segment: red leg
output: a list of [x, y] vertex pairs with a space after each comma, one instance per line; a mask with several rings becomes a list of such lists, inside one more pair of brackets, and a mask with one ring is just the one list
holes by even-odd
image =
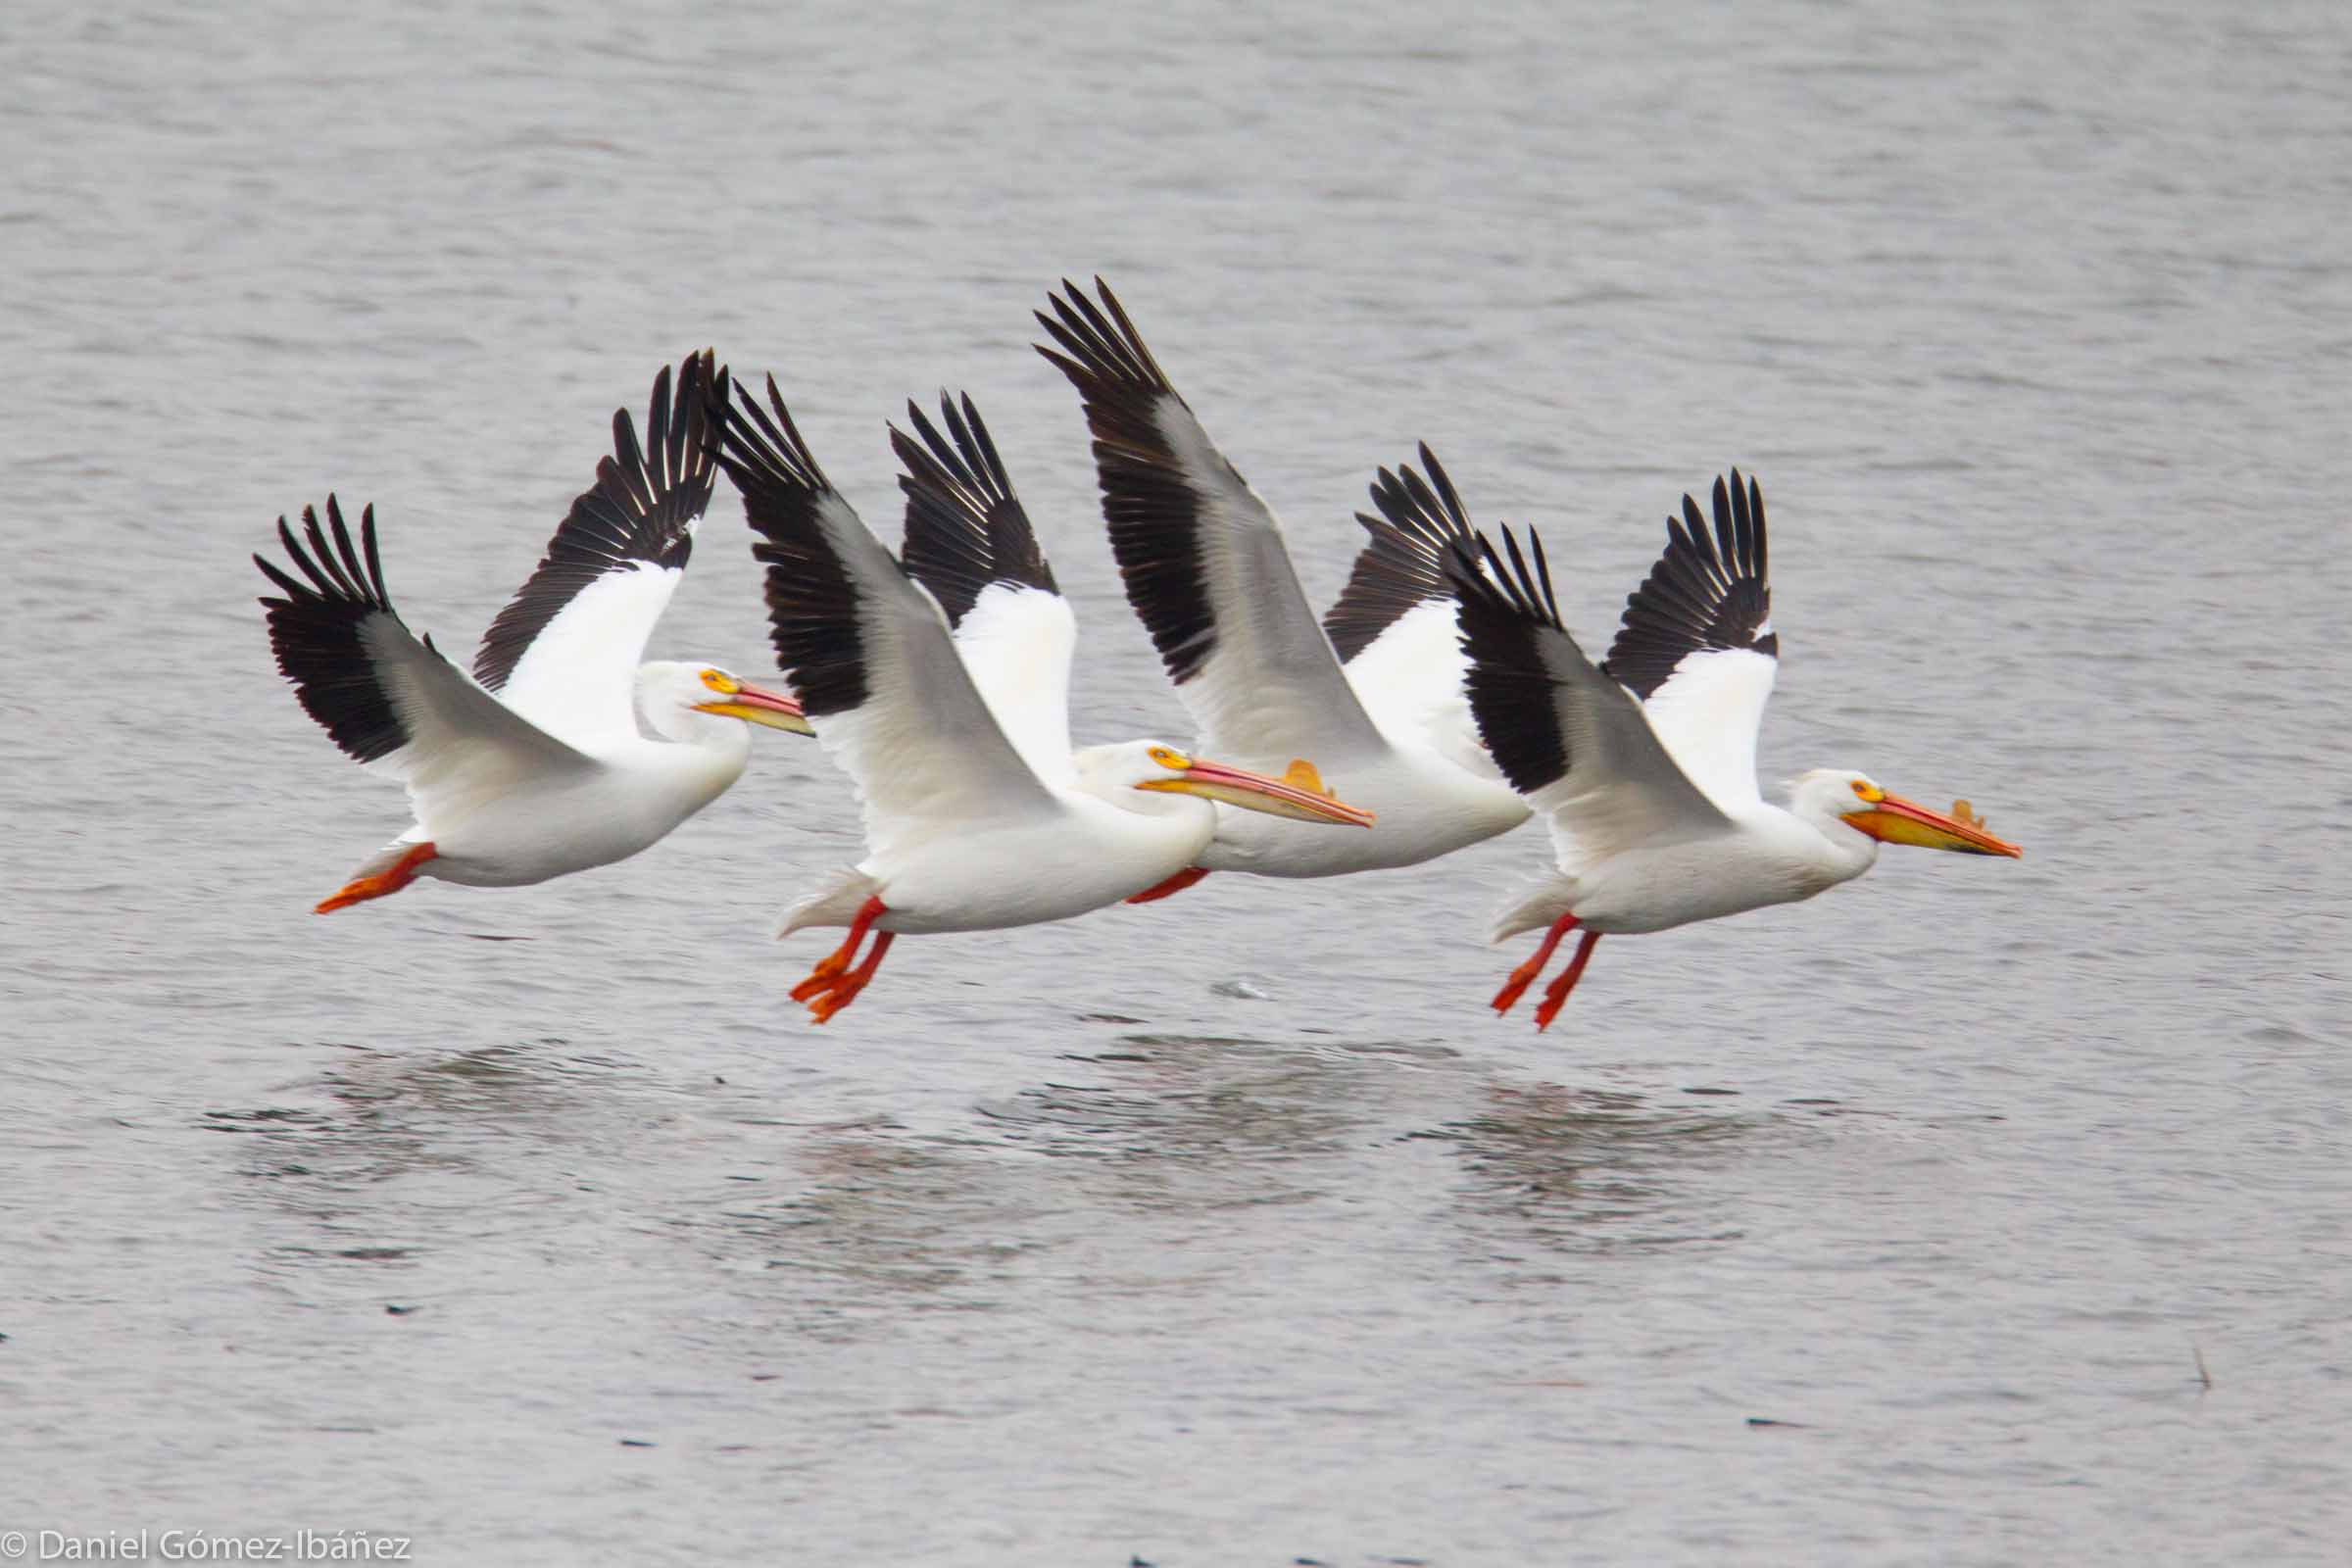
[[1531, 957], [1514, 969], [1492, 1003], [1494, 1009], [1500, 1013], [1506, 1012], [1540, 974], [1565, 934], [1579, 924], [1575, 915], [1563, 913], [1550, 927], [1539, 948]]
[[1568, 967], [1552, 982], [1536, 1015], [1539, 1031], [1546, 1029], [1556, 1016], [1584, 970], [1600, 936], [1598, 932], [1587, 931], [1581, 937], [1578, 947]]
[[1150, 888], [1129, 897], [1124, 902], [1130, 905], [1141, 905], [1164, 899], [1191, 887], [1210, 873], [1207, 868], [1195, 866], [1183, 869]]
[[415, 880], [418, 866], [437, 858], [437, 849], [431, 842], [424, 842], [412, 847], [384, 872], [355, 878], [315, 907], [315, 913], [327, 913], [360, 902], [382, 897], [399, 891]]
[[858, 947], [873, 923], [886, 909], [878, 895], [867, 899], [856, 914], [843, 943], [832, 953], [817, 962], [810, 974], [789, 993], [794, 1001], [805, 1002], [821, 990], [827, 989], [831, 982], [847, 970]]
[[883, 932], [877, 934], [864, 959], [855, 970], [835, 981], [829, 991], [809, 1004], [814, 1022], [822, 1024], [853, 1002], [870, 981], [895, 939], [895, 933]]

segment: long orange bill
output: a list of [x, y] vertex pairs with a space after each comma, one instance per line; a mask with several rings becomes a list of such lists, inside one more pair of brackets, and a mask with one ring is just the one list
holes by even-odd
[[814, 734], [797, 699], [744, 682], [724, 700], [695, 705], [703, 710], [804, 734]]
[[1953, 852], [2022, 858], [2022, 848], [1990, 834], [1979, 818], [1949, 816], [1889, 794], [1868, 810], [1846, 815], [1843, 820], [1881, 841]]
[[[1181, 778], [1168, 780], [1160, 787], [1174, 786], [1191, 793], [1238, 807], [1307, 821], [1371, 827], [1376, 819], [1372, 811], [1347, 805], [1322, 790], [1320, 778], [1295, 761], [1289, 778], [1279, 778], [1196, 757]], [[1303, 787], [1301, 772], [1315, 787]]]

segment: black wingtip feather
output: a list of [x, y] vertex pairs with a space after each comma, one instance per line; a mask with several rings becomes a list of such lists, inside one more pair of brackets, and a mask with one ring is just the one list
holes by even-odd
[[977, 408], [967, 394], [958, 402], [943, 390], [939, 402], [946, 434], [910, 401], [906, 412], [920, 442], [892, 426], [891, 443], [905, 469], [899, 481], [906, 500], [904, 568], [932, 592], [953, 625], [959, 625], [981, 593], [993, 582], [1058, 592], [1053, 574]]
[[365, 638], [366, 621], [378, 614], [400, 621], [385, 587], [371, 507], [364, 509], [357, 549], [333, 495], [329, 495], [325, 529], [313, 509], [304, 509], [304, 537], [299, 540], [283, 515], [278, 520], [278, 534], [290, 560], [308, 582], [301, 582], [257, 552], [252, 559], [283, 597], [262, 597], [270, 643], [280, 671], [295, 686], [298, 702], [347, 755], [362, 762], [371, 761], [407, 746], [410, 737], [378, 676]]
[[858, 589], [824, 531], [819, 510], [839, 498], [801, 436], [771, 375], [767, 377], [768, 411], [747, 390], [737, 389], [736, 416], [726, 428], [719, 461], [742, 497], [747, 522], [759, 537], [752, 554], [764, 566], [764, 594], [775, 660], [808, 715], [816, 717], [857, 709], [868, 698]]
[[1505, 779], [1522, 794], [1533, 793], [1565, 776], [1571, 761], [1552, 703], [1552, 681], [1542, 654], [1542, 640], [1547, 633], [1570, 637], [1560, 617], [1547, 563], [1540, 538], [1530, 530], [1533, 568], [1508, 526], [1501, 529], [1503, 549], [1499, 554], [1485, 536], [1449, 540], [1443, 562], [1458, 601], [1457, 623], [1469, 662], [1464, 689], [1481, 736]]
[[1408, 465], [1380, 469], [1369, 490], [1380, 516], [1357, 513], [1356, 519], [1370, 537], [1352, 564], [1348, 581], [1323, 619], [1323, 627], [1343, 664], [1352, 660], [1399, 618], [1423, 603], [1450, 601], [1454, 593], [1446, 568], [1446, 556], [1455, 542], [1473, 542], [1477, 536], [1454, 486], [1427, 443], [1420, 443], [1417, 452], [1427, 478]]
[[475, 657], [473, 674], [486, 688], [501, 689], [533, 641], [577, 594], [609, 571], [639, 563], [682, 571], [690, 558], [694, 525], [707, 511], [715, 481], [717, 453], [728, 416], [729, 373], [709, 348], [686, 357], [675, 372], [663, 365], [653, 381], [643, 446], [628, 409], [616, 410], [612, 422], [612, 453], [597, 463], [595, 483], [575, 499], [538, 566], [491, 624]]
[[[1097, 277], [1100, 307], [1067, 279], [1049, 299], [1053, 314], [1035, 313], [1059, 349], [1037, 345], [1038, 351], [1069, 379], [1081, 395], [1091, 433], [1105, 521], [1131, 604], [1152, 639], [1171, 680], [1180, 684], [1195, 675], [1215, 649], [1215, 629], [1199, 544], [1201, 504], [1159, 423], [1159, 412], [1165, 403], [1184, 404], [1110, 288]], [[1235, 486], [1244, 483], [1226, 465]]]
[[1602, 666], [1605, 673], [1645, 700], [1669, 679], [1684, 658], [1698, 650], [1746, 650], [1777, 659], [1778, 635], [1769, 630], [1770, 605], [1766, 517], [1758, 484], [1735, 468], [1711, 487], [1712, 528], [1693, 498], [1685, 494], [1680, 516], [1668, 515], [1668, 547], [1643, 583], [1629, 597], [1621, 627]]

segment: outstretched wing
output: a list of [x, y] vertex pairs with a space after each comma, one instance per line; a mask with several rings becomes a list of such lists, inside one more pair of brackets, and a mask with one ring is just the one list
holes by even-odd
[[449, 663], [430, 643], [412, 634], [392, 606], [382, 575], [371, 507], [364, 511], [356, 548], [334, 497], [328, 497], [325, 528], [307, 507], [301, 539], [281, 516], [278, 537], [303, 582], [258, 553], [254, 562], [284, 596], [261, 599], [277, 662], [303, 707], [348, 756], [404, 778], [423, 825], [506, 793], [526, 779], [598, 765], [594, 760], [532, 725]]
[[575, 500], [538, 566], [491, 624], [474, 661], [475, 677], [520, 714], [575, 744], [595, 749], [638, 735], [633, 700], [636, 669], [689, 560], [693, 533], [713, 493], [717, 445], [726, 420], [728, 376], [708, 349], [682, 362], [674, 385], [667, 366], [655, 378], [647, 417], [648, 442], [641, 448], [627, 409], [613, 415], [613, 454], [599, 461], [596, 483]]
[[1758, 486], [1736, 470], [1713, 485], [1713, 538], [1690, 495], [1684, 495], [1682, 518], [1670, 517], [1667, 550], [1629, 602], [1603, 670], [1642, 700], [1651, 725], [1681, 766], [1714, 802], [1728, 809], [1760, 802], [1754, 761], [1760, 721], [1777, 673], [1779, 644], [1770, 619], [1765, 514]]
[[1219, 452], [1156, 364], [1118, 302], [1098, 277], [1101, 308], [1067, 280], [1037, 318], [1060, 348], [1038, 350], [1078, 387], [1088, 416], [1105, 518], [1129, 600], [1154, 641], [1169, 676], [1201, 729], [1203, 748], [1244, 761], [1310, 755], [1331, 771], [1350, 759], [1387, 751], [1387, 743], [1362, 708], [1304, 599], [1274, 515]]
[[904, 566], [939, 602], [972, 680], [1010, 742], [1040, 778], [1057, 784], [1075, 780], [1068, 725], [1068, 687], [1076, 626], [976, 407], [967, 395], [958, 403], [942, 392], [940, 405], [945, 433], [909, 402], [908, 418], [920, 441], [892, 426], [891, 441], [906, 470], [899, 480], [906, 499]]
[[824, 748], [851, 774], [860, 792], [867, 843], [876, 854], [960, 828], [1059, 810], [1058, 803], [1008, 742], [967, 673], [937, 601], [912, 580], [823, 475], [797, 430], [771, 377], [767, 389], [773, 416], [743, 392], [720, 460], [743, 496], [747, 520], [760, 538], [752, 553], [765, 565], [765, 595], [775, 655]]
[[1476, 536], [1457, 492], [1437, 458], [1424, 442], [1418, 451], [1427, 478], [1408, 465], [1380, 469], [1370, 491], [1381, 515], [1355, 514], [1368, 536], [1340, 597], [1324, 616], [1323, 625], [1364, 709], [1390, 735], [1414, 738], [1459, 765], [1487, 777], [1498, 774], [1479, 740], [1462, 686], [1467, 667], [1457, 632], [1453, 587], [1445, 569], [1445, 559], [1456, 543], [1475, 549]]
[[1466, 546], [1452, 546], [1445, 562], [1458, 598], [1460, 634], [1469, 662], [1467, 696], [1480, 730], [1507, 781], [1552, 819], [1555, 840], [1572, 840], [1578, 853], [1597, 858], [1638, 844], [1668, 842], [1723, 830], [1729, 818], [1675, 765], [1630, 693], [1592, 664], [1561, 623], [1541, 541], [1531, 532], [1533, 571], [1507, 526], [1502, 557], [1482, 537], [1475, 557]]

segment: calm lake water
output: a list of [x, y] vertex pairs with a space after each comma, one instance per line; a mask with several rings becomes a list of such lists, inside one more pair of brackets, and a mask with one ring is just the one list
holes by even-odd
[[[0, 1532], [394, 1533], [428, 1563], [1289, 1564], [2341, 1562], [2352, 1520], [2352, 21], [2339, 5], [2048, 8], [1283, 6], [1278, 16], [1113, 6], [617, 12], [555, 0], [334, 19], [298, 5], [0, 15], [0, 357], [15, 396], [0, 441], [14, 609], [0, 620]], [[1763, 740], [1767, 777], [1849, 764], [1931, 803], [1964, 796], [2029, 853], [2020, 863], [1903, 853], [1819, 902], [1607, 946], [1549, 1035], [1484, 1005], [1525, 945], [1485, 947], [1488, 914], [1547, 854], [1531, 829], [1423, 868], [1309, 885], [1215, 877], [1175, 901], [1042, 929], [906, 942], [857, 1007], [819, 1031], [783, 995], [831, 938], [769, 939], [793, 891], [857, 853], [850, 794], [811, 744], [765, 734], [739, 789], [639, 859], [528, 891], [422, 888], [324, 920], [308, 909], [404, 820], [398, 793], [341, 760], [270, 667], [246, 556], [306, 502], [376, 503], [390, 582], [413, 626], [469, 648], [660, 366], [710, 342], [746, 376], [774, 369], [834, 479], [896, 538], [886, 416], [949, 384], [979, 399], [1083, 621], [1077, 734], [1190, 733], [1115, 586], [1075, 398], [1026, 345], [1049, 285], [1106, 275], [1204, 421], [1286, 521], [1311, 596], [1337, 592], [1371, 471], [1432, 442], [1479, 517], [1544, 528], [1572, 624], [1601, 647], [1679, 497], [1736, 462], [1767, 492], [1785, 669]], [[723, 501], [655, 652], [766, 667], [758, 577]]]

